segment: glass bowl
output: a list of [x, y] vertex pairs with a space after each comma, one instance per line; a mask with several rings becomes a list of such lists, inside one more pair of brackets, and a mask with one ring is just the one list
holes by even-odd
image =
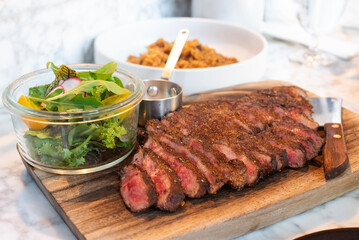
[[[123, 86], [133, 93], [126, 99], [111, 105], [92, 110], [78, 110], [70, 112], [52, 112], [25, 107], [17, 102], [21, 95], [27, 96], [30, 87], [51, 83], [55, 77], [52, 69], [42, 69], [22, 76], [9, 85], [5, 90], [3, 96], [4, 104], [11, 114], [14, 129], [16, 136], [20, 155], [26, 162], [36, 168], [49, 172], [59, 174], [84, 174], [103, 170], [113, 166], [125, 159], [135, 147], [137, 133], [139, 106], [144, 94], [143, 82], [135, 76], [119, 68], [112, 74], [122, 80]], [[93, 71], [102, 67], [102, 65], [92, 64], [76, 64], [67, 66], [78, 72]]]

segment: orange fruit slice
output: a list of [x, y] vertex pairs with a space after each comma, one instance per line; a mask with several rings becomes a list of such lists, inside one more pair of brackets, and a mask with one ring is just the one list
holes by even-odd
[[[102, 101], [102, 102], [104, 105], [105, 106], [111, 105], [126, 99], [127, 98], [132, 94], [130, 93], [126, 93], [128, 94], [118, 95], [114, 95], [107, 98]], [[132, 113], [132, 109], [131, 111], [128, 111], [128, 109], [132, 108], [132, 105], [130, 105], [126, 107], [122, 109], [121, 108], [120, 118], [123, 118]]]
[[[36, 121], [47, 121], [44, 119], [29, 117], [24, 117], [23, 115], [22, 119], [25, 124], [32, 130], [41, 130], [45, 128], [48, 124], [46, 124], [38, 122]], [[31, 99], [26, 96], [22, 95], [21, 96], [17, 102], [22, 105], [29, 108], [39, 110], [41, 110], [42, 109], [35, 104], [34, 104]]]
[[130, 93], [125, 93], [127, 94], [117, 95], [113, 95], [103, 100], [102, 99], [102, 103], [105, 105], [103, 106], [108, 106], [116, 103], [126, 99], [127, 98], [132, 94]]

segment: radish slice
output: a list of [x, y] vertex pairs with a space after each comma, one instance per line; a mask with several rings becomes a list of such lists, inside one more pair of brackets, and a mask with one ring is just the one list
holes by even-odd
[[59, 81], [59, 85], [50, 91], [46, 96], [46, 97], [48, 96], [55, 91], [60, 88], [63, 90], [61, 94], [63, 94], [68, 91], [80, 85], [80, 84], [82, 80], [78, 78], [74, 77], [63, 80], [61, 80]]
[[70, 78], [66, 80], [60, 85], [58, 86], [62, 86], [64, 90], [64, 92], [63, 93], [68, 91], [80, 85], [81, 81], [81, 79], [75, 77], [71, 77], [73, 78]]
[[62, 93], [59, 94], [64, 94], [65, 93], [65, 89], [61, 86], [58, 86], [54, 88], [46, 95], [46, 97], [53, 93], [54, 92], [58, 89], [62, 89], [63, 90]]

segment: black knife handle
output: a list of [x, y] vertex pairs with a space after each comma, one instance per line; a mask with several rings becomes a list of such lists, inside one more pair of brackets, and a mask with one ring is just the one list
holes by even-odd
[[348, 165], [348, 160], [347, 151], [345, 143], [342, 124], [334, 123], [326, 123], [324, 126], [326, 137], [326, 142], [324, 146], [323, 151], [324, 163], [323, 161], [325, 177], [327, 180], [334, 178], [339, 175], [345, 171]]

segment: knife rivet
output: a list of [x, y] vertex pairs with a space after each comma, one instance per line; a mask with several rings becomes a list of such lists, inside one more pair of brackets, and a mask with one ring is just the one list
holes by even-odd
[[332, 136], [335, 138], [340, 139], [342, 137], [340, 136], [342, 135], [336, 134]]
[[337, 124], [333, 124], [332, 127], [335, 128], [339, 128], [339, 125]]

